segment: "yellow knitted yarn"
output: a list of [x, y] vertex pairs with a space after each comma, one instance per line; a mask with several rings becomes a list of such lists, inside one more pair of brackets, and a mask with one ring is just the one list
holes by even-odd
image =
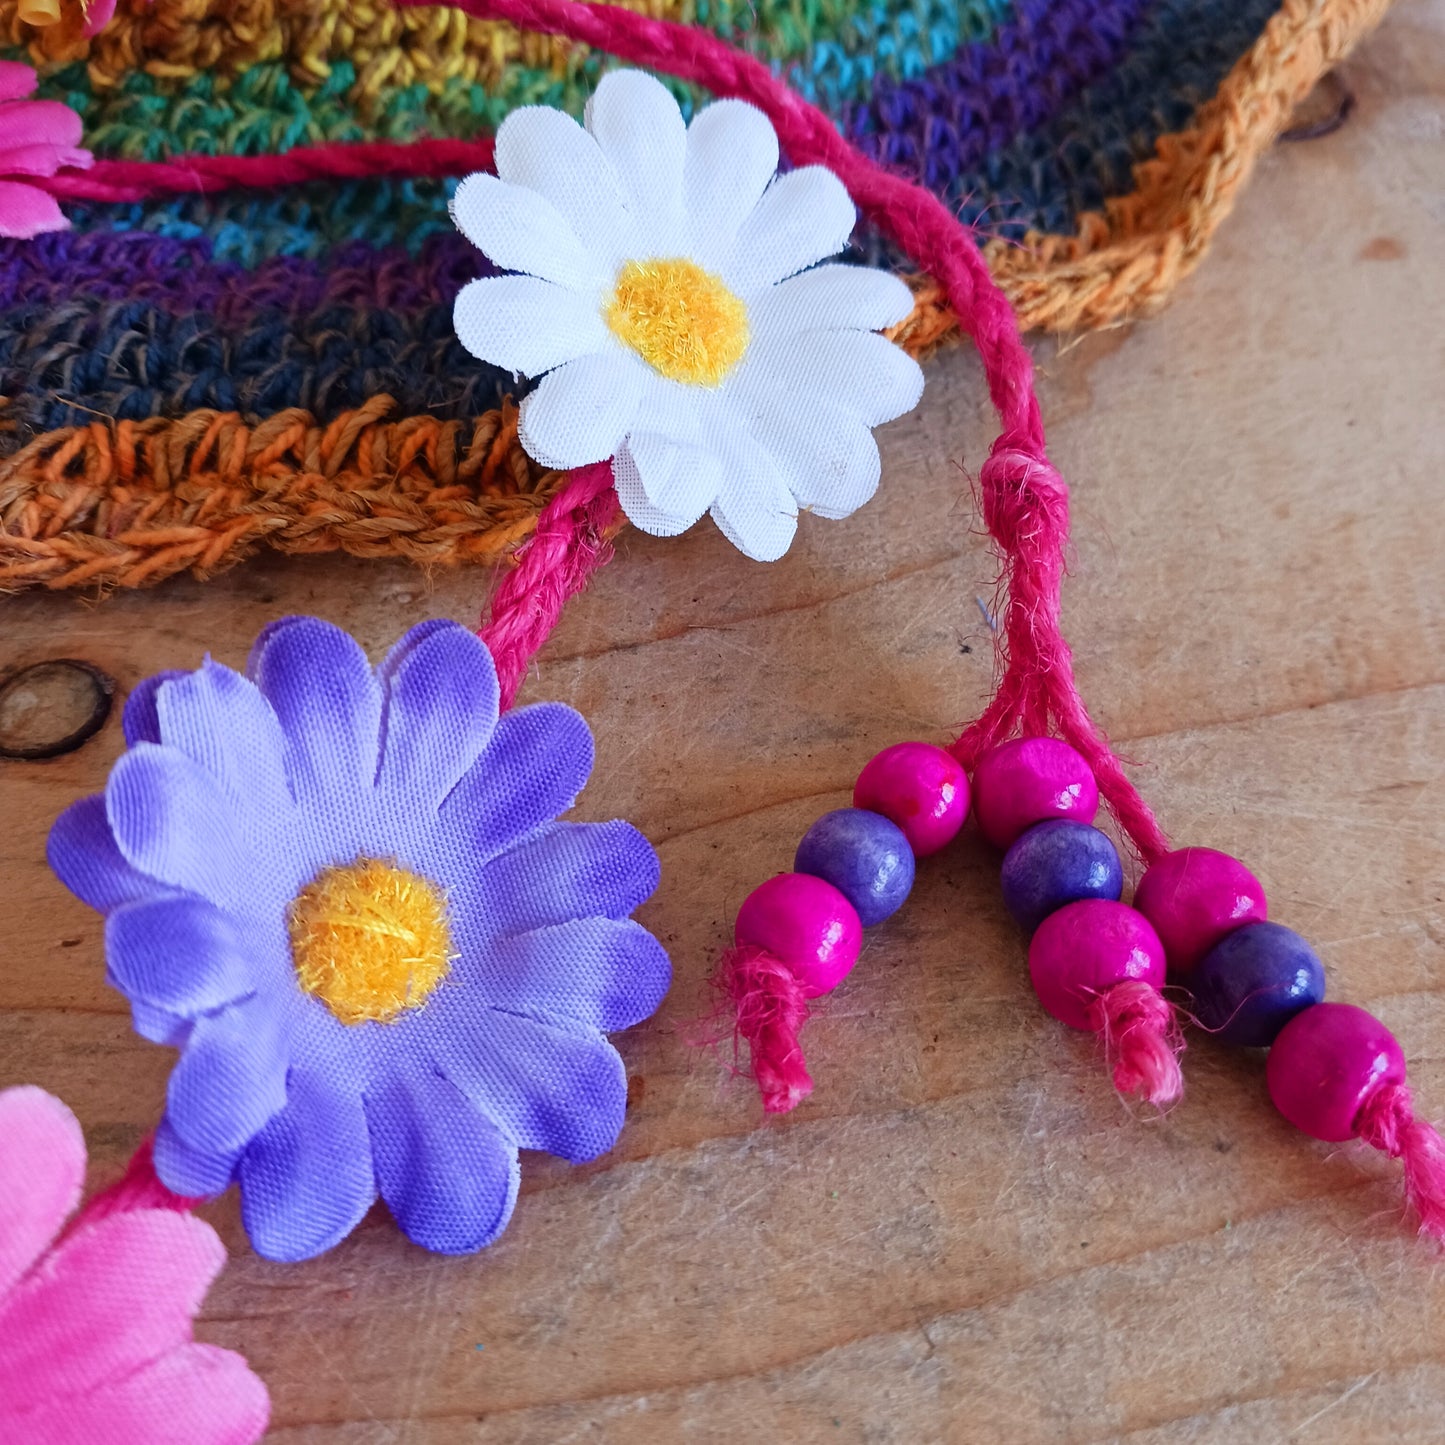
[[688, 259], [659, 259], [642, 262], [629, 261], [622, 267], [604, 317], [611, 330], [659, 373], [671, 380], [694, 385], [715, 386], [731, 371], [746, 351], [750, 335], [746, 305], [719, 278]]
[[[105, 30], [88, 42], [65, 26], [34, 30], [22, 24], [19, 8], [35, 0], [0, 0], [0, 44], [28, 45], [37, 62], [87, 59], [91, 83], [99, 89], [118, 86], [132, 70], [181, 79], [203, 71], [223, 77], [241, 72], [258, 62], [285, 58], [298, 83], [319, 83], [330, 75], [332, 61], [344, 58], [354, 63], [358, 78], [352, 94], [359, 103], [382, 90], [420, 83], [436, 90], [454, 76], [498, 89], [503, 71], [514, 66], [546, 71], [561, 79], [585, 48], [564, 39], [520, 32], [507, 23], [470, 18], [450, 6], [400, 10], [386, 0], [121, 0]], [[618, 0], [627, 7], [652, 16], [692, 23], [695, 0]]]
[[353, 864], [325, 869], [294, 899], [288, 918], [294, 965], [300, 986], [325, 1004], [342, 1024], [392, 1021], [404, 1012], [421, 1007], [447, 975], [454, 956], [444, 893], [431, 883], [391, 862], [360, 858]]

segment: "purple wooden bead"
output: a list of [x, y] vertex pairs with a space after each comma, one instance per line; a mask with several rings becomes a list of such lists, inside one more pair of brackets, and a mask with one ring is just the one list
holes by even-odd
[[1268, 1047], [1293, 1016], [1323, 1000], [1326, 984], [1323, 966], [1309, 945], [1299, 934], [1277, 923], [1261, 922], [1244, 925], [1226, 936], [1203, 956], [1187, 979], [1193, 998], [1193, 1011], [1201, 1026], [1225, 1044], [1247, 1047]]
[[864, 927], [876, 924], [896, 912], [911, 891], [915, 872], [914, 856], [907, 837], [897, 825], [876, 812], [847, 807], [821, 816], [804, 835], [796, 854], [794, 871], [826, 880], [850, 901]]
[[1011, 846], [1002, 863], [1001, 882], [1005, 905], [1016, 921], [1029, 932], [1038, 927], [1044, 918], [1064, 905], [1084, 899], [1118, 900], [1123, 890], [1123, 870], [1116, 848], [1105, 834], [1090, 825], [1066, 820], [1055, 820], [1037, 824], [1023, 833]]

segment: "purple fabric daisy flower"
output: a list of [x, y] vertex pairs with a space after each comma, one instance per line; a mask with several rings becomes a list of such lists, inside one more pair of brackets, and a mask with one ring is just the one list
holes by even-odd
[[130, 998], [136, 1030], [156, 1042], [181, 1046], [154, 1152], [160, 1179], [181, 1195], [212, 1195], [238, 1180], [246, 1229], [259, 1253], [281, 1261], [313, 1257], [345, 1237], [380, 1194], [410, 1239], [433, 1250], [460, 1254], [486, 1246], [505, 1228], [517, 1196], [519, 1148], [546, 1150], [576, 1163], [608, 1150], [621, 1127], [627, 1085], [621, 1060], [603, 1034], [650, 1016], [667, 990], [671, 969], [661, 945], [628, 915], [655, 890], [659, 869], [652, 846], [628, 823], [558, 823], [589, 776], [594, 751], [586, 722], [569, 707], [542, 703], [499, 716], [496, 675], [486, 646], [459, 624], [433, 620], [409, 631], [375, 672], [353, 638], [323, 621], [301, 617], [275, 623], [258, 638], [245, 677], [208, 660], [194, 673], [159, 674], [137, 688], [125, 710], [127, 744], [102, 794], [82, 799], [61, 816], [50, 835], [49, 861], [70, 890], [105, 915], [109, 980]]

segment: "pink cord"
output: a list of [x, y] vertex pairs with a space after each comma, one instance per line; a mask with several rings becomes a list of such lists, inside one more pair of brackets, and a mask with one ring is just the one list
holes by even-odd
[[814, 1090], [799, 1042], [799, 1033], [809, 1014], [804, 990], [791, 969], [765, 949], [745, 944], [725, 951], [711, 980], [736, 1018], [732, 1028], [735, 1051], [744, 1040], [749, 1045], [750, 1071], [758, 1085], [766, 1113], [789, 1112]]
[[[798, 96], [763, 64], [701, 30], [610, 5], [564, 0], [458, 0], [458, 7], [473, 16], [508, 20], [525, 30], [560, 35], [703, 86], [714, 94], [744, 98], [766, 113], [794, 164], [821, 164], [837, 174], [867, 218], [894, 237], [911, 258], [943, 285], [959, 321], [978, 348], [1002, 430], [979, 477], [984, 516], [1002, 557], [1008, 596], [1000, 638], [1004, 675], [993, 704], [958, 740], [953, 750], [968, 766], [986, 746], [1019, 728], [1042, 733], [1052, 717], [1063, 736], [1090, 761], [1104, 796], [1146, 864], [1168, 850], [1168, 841], [1088, 714], [1074, 684], [1071, 652], [1060, 630], [1060, 594], [1068, 532], [1067, 487], [1047, 459], [1030, 355], [1022, 342], [1012, 307], [994, 282], [970, 233], [931, 192], [883, 169], [849, 145], [824, 114]], [[405, 6], [427, 0], [398, 0]]]
[[572, 471], [566, 484], [540, 513], [533, 536], [518, 550], [514, 566], [495, 590], [490, 609], [490, 620], [478, 632], [493, 654], [499, 680], [503, 710], [513, 705], [529, 661], [549, 635], [569, 598], [584, 588], [592, 573], [609, 561], [613, 552], [609, 534], [620, 511], [609, 462], [603, 462]]
[[1184, 1042], [1172, 1007], [1153, 985], [1140, 981], [1127, 981], [1113, 985], [1095, 998], [1091, 1012], [1095, 1030], [1102, 1036], [1106, 1053], [1112, 1066], [1115, 1088], [1122, 1094], [1135, 1094], [1159, 1108], [1167, 1108], [1179, 1099], [1184, 1089], [1179, 1057]]
[[1369, 1145], [1402, 1162], [1407, 1200], [1417, 1213], [1422, 1231], [1445, 1242], [1445, 1142], [1432, 1126], [1414, 1117], [1410, 1088], [1402, 1083], [1380, 1089], [1366, 1101], [1358, 1123], [1359, 1136]]
[[63, 171], [50, 177], [27, 178], [60, 199], [111, 202], [132, 202], [179, 193], [211, 193], [235, 187], [273, 187], [320, 179], [362, 179], [389, 176], [415, 178], [444, 178], [492, 168], [494, 141], [488, 137], [475, 140], [425, 139], [408, 143], [377, 142], [335, 143], [295, 148], [281, 155], [239, 156], [183, 155], [159, 162], [101, 160], [85, 171]]
[[161, 1209], [184, 1213], [189, 1211], [202, 1201], [177, 1195], [164, 1186], [156, 1175], [153, 1159], [153, 1138], [148, 1137], [135, 1152], [122, 1178], [91, 1199], [72, 1222], [71, 1228], [119, 1213], [136, 1210]]

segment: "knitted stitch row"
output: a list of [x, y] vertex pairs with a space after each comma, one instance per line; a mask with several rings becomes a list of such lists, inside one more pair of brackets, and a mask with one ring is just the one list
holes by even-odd
[[[77, 231], [31, 243], [0, 242], [0, 514], [12, 554], [0, 586], [148, 581], [165, 572], [135, 560], [94, 571], [93, 541], [120, 536], [97, 490], [147, 481], [112, 469], [127, 427], [154, 418], [139, 466], [209, 433], [221, 412], [231, 438], [304, 411], [312, 429], [360, 415], [384, 394], [390, 426], [413, 414], [429, 426], [484, 427], [506, 381], [463, 355], [450, 335], [449, 302], [478, 264], [444, 214], [451, 181], [412, 179], [405, 145], [363, 172], [378, 178], [108, 204], [67, 204]], [[960, 9], [955, 34], [926, 6], [893, 18], [927, 48], [885, 47], [869, 70], [865, 100], [846, 100], [834, 113], [861, 149], [895, 169], [923, 173], [962, 210], [1028, 236], [1022, 246], [997, 236], [984, 251], [1026, 326], [1099, 325], [1154, 306], [1196, 262], [1257, 158], [1310, 87], [1384, 11], [1386, 0], [1287, 0], [1199, 110], [1230, 52], [1270, 10], [1265, 0], [1219, 5], [1202, 0], [1021, 0]], [[87, 86], [96, 106], [161, 102], [189, 135], [215, 104], [237, 102], [237, 117], [278, 95], [293, 107], [280, 145], [263, 118], [229, 136], [265, 170], [271, 151], [422, 128], [439, 93], [478, 119], [479, 82], [466, 78], [481, 25], [498, 45], [505, 27], [448, 12], [341, 6], [211, 7], [214, 0], [126, 0], [119, 23], [134, 69], [104, 70], [111, 42], [49, 73], [53, 95]], [[861, 19], [838, 0], [808, 8], [808, 35], [780, 5], [760, 9], [752, 48], [782, 50], [790, 74], [815, 62], [840, 85], [858, 83], [857, 36], [878, 34], [880, 6]], [[413, 528], [367, 534], [364, 546], [440, 561], [498, 557], [506, 545], [446, 543], [418, 517]], [[936, 283], [915, 277], [917, 308], [898, 336], [911, 352], [926, 352], [951, 334], [954, 320]], [[391, 78], [357, 89], [372, 57], [360, 41], [317, 75], [315, 35], [344, 50], [348, 24], [395, 40]], [[587, 87], [598, 60], [580, 46], [530, 35], [524, 44], [565, 49], [566, 63], [530, 80], [503, 66], [508, 86]], [[257, 15], [280, 28], [246, 68], [225, 72]], [[270, 494], [271, 528], [248, 527], [239, 545], [270, 535], [291, 546], [299, 533], [274, 522], [286, 488]], [[414, 502], [429, 475], [413, 455], [394, 479]], [[194, 54], [214, 55], [216, 74], [189, 74], [178, 59], [183, 33]], [[359, 534], [324, 527], [305, 533], [309, 544], [357, 547]], [[177, 565], [213, 570], [234, 554], [207, 544]], [[133, 154], [136, 125], [108, 132], [113, 155]], [[55, 493], [80, 477], [86, 494], [73, 506]], [[412, 75], [415, 53], [453, 58]], [[123, 553], [150, 523], [128, 517]], [[1188, 130], [1157, 134], [1183, 111], [1194, 115]], [[506, 518], [525, 537], [532, 513]], [[824, 41], [823, 25], [838, 24], [846, 38]], [[509, 469], [527, 467], [513, 439]], [[713, 6], [720, 30], [734, 17]], [[14, 0], [0, 0], [12, 30]]]

